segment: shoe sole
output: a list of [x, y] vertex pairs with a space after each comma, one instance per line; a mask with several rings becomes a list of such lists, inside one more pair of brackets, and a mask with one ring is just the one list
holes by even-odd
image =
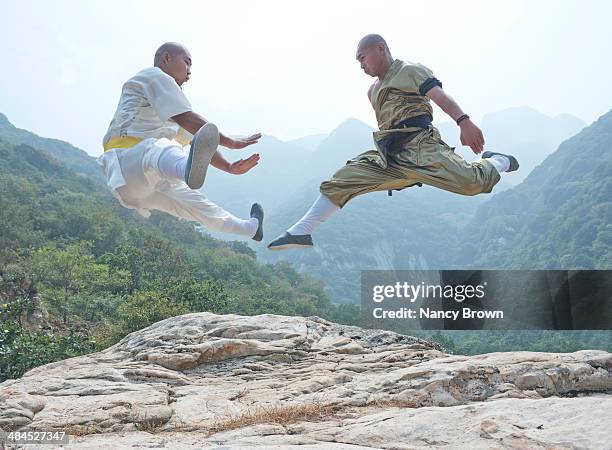
[[313, 245], [292, 244], [282, 244], [284, 245], [280, 245], [272, 247], [268, 247], [269, 250], [274, 251], [289, 249], [311, 249], [315, 246]]
[[262, 214], [260, 218], [254, 216], [250, 216], [257, 218], [259, 222], [258, 228], [255, 234], [252, 238], [254, 240], [258, 242], [259, 242], [263, 240], [263, 225], [264, 213], [263, 208], [259, 205], [262, 211]]
[[219, 135], [218, 128], [213, 123], [207, 123], [197, 132], [193, 139], [192, 146], [190, 150], [190, 164], [188, 164], [188, 173], [186, 179], [187, 185], [192, 189], [200, 189], [204, 183], [208, 168], [213, 157], [219, 145]]

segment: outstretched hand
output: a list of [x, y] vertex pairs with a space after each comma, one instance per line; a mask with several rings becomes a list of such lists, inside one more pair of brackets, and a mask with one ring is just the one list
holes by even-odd
[[228, 172], [232, 174], [237, 175], [243, 174], [247, 172], [251, 169], [258, 164], [260, 158], [259, 154], [252, 154], [249, 158], [245, 159], [241, 159], [232, 163], [229, 168]]
[[482, 152], [485, 143], [483, 135], [481, 130], [469, 119], [461, 120], [460, 126], [461, 132], [460, 136], [460, 140], [462, 145], [466, 145], [470, 147], [474, 153], [478, 154]]
[[261, 133], [257, 133], [245, 138], [236, 139], [232, 139], [232, 141], [230, 145], [229, 144], [229, 148], [234, 149], [241, 149], [253, 144], [257, 143], [258, 141], [261, 137]]

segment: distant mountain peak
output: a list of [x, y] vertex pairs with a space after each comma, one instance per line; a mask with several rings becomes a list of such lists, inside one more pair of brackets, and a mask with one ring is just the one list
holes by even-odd
[[314, 134], [305, 136], [287, 141], [287, 143], [303, 148], [309, 151], [314, 151], [320, 144], [329, 134], [321, 133], [319, 134]]
[[371, 126], [359, 119], [353, 117], [349, 117], [343, 121], [336, 127], [334, 131], [343, 128], [352, 127], [356, 127], [367, 128], [371, 130], [372, 128]]
[[14, 125], [9, 121], [7, 116], [0, 112], [0, 124], [7, 125], [14, 127]]
[[532, 107], [528, 106], [517, 106], [515, 107], [511, 107], [485, 114], [482, 121], [483, 125], [500, 120], [508, 123], [514, 119], [526, 121], [556, 122], [570, 125], [579, 129], [584, 127], [587, 124], [579, 118], [568, 113], [562, 113], [552, 117], [539, 111]]

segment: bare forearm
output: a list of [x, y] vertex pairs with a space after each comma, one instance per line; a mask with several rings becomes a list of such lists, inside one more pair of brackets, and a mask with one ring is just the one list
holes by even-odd
[[445, 95], [444, 101], [440, 102], [442, 103], [437, 105], [448, 115], [455, 121], [464, 114], [463, 110], [461, 108], [453, 98], [449, 95]]
[[434, 87], [427, 94], [441, 109], [455, 121], [461, 116], [464, 115], [464, 112], [454, 99], [439, 87]]
[[231, 163], [224, 158], [222, 154], [218, 151], [213, 155], [213, 156], [211, 160], [211, 165], [216, 168], [218, 169], [229, 173], [230, 171]]
[[[198, 114], [192, 111], [187, 112], [171, 117], [174, 121], [191, 134], [195, 134], [202, 126], [208, 122], [207, 120]], [[233, 142], [233, 140], [222, 133], [219, 133], [220, 137], [220, 145], [227, 147], [230, 147]]]
[[[467, 116], [459, 122], [459, 127], [461, 131], [460, 140], [463, 145], [467, 145], [477, 154], [483, 150], [485, 142], [482, 132]], [[438, 86], [436, 86], [429, 91], [426, 95], [431, 99], [446, 113], [456, 122], [464, 113], [457, 103]]]

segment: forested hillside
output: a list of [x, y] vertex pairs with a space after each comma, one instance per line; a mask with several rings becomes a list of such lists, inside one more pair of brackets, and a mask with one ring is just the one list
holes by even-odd
[[48, 154], [26, 145], [12, 145], [2, 140], [0, 147], [0, 379], [18, 376], [32, 366], [108, 346], [127, 334], [164, 318], [195, 311], [247, 314], [270, 313], [293, 315], [319, 315], [336, 321], [357, 322], [357, 307], [333, 306], [320, 283], [299, 274], [284, 262], [273, 265], [258, 262], [253, 251], [245, 243], [220, 241], [197, 232], [191, 223], [180, 221], [166, 214], [156, 213], [148, 220], [122, 207], [97, 183], [76, 173]]
[[458, 250], [455, 262], [457, 266], [503, 269], [535, 268], [568, 269], [612, 269], [612, 110], [578, 134], [566, 141], [528, 176], [523, 183], [512, 189], [502, 192], [480, 207], [476, 215], [466, 229], [479, 229], [479, 234], [466, 235]]

